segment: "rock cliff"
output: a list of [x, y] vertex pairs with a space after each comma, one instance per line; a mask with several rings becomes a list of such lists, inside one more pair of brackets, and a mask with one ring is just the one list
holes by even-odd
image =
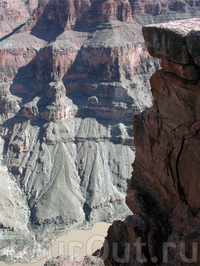
[[[30, 234], [35, 234], [38, 242], [46, 249], [54, 236], [75, 228], [91, 225], [100, 221], [109, 221], [126, 216], [129, 212], [124, 200], [131, 171], [131, 164], [134, 158], [135, 151], [132, 132], [132, 120], [134, 115], [150, 107], [152, 103], [149, 82], [149, 76], [160, 67], [159, 59], [152, 58], [147, 51], [141, 33], [141, 27], [133, 18], [136, 1], [120, 0], [98, 0], [38, 1], [31, 0], [26, 2], [22, 1], [3, 1], [0, 6], [1, 17], [0, 32], [1, 36], [0, 43], [0, 133], [5, 142], [3, 150], [5, 162], [14, 176], [14, 181], [26, 196], [30, 213], [28, 226]], [[24, 253], [18, 250], [10, 255], [13, 248], [1, 249], [0, 257], [5, 260], [23, 259]], [[177, 70], [185, 75], [192, 72], [194, 76], [198, 74], [198, 68], [193, 66]], [[174, 12], [178, 13], [182, 12], [179, 4], [174, 4], [174, 9], [166, 13], [169, 18]], [[189, 16], [198, 14], [198, 1], [196, 1]], [[140, 18], [148, 17], [148, 8]], [[169, 60], [162, 63], [172, 69]], [[7, 236], [10, 227], [5, 224]], [[142, 25], [141, 20], [136, 18]]]
[[142, 0], [130, 0], [131, 8], [132, 6], [132, 11], [133, 19], [135, 20], [142, 25], [145, 25], [153, 23], [160, 23], [165, 21], [176, 20], [178, 19], [199, 17], [200, 7], [200, 1], [198, 0], [193, 1], [187, 0], [172, 0], [168, 1], [162, 0], [152, 0], [148, 1]]
[[199, 242], [200, 238], [199, 223], [200, 214], [199, 209], [199, 184], [200, 180], [199, 171], [199, 116], [200, 112], [199, 75], [199, 52], [197, 48], [199, 44], [200, 20], [196, 19], [185, 20], [153, 25], [143, 27], [143, 33], [147, 48], [151, 55], [162, 59], [162, 69], [155, 72], [150, 80], [152, 93], [154, 100], [151, 108], [135, 116], [134, 121], [134, 134], [136, 153], [131, 180], [130, 179], [126, 203], [134, 214], [129, 216], [123, 221], [115, 221], [108, 231], [105, 244], [102, 253], [108, 252], [104, 265], [199, 265]]
[[133, 19], [142, 25], [178, 19], [198, 17], [200, 13], [200, 0], [172, 0], [168, 1], [162, 0], [104, 0], [97, 1], [91, 0], [69, 0], [67, 1], [49, 0], [9, 1], [5, 0], [1, 2], [0, 9], [0, 37], [2, 40], [20, 29], [26, 22], [33, 30], [40, 29], [50, 29], [57, 27], [57, 34], [58, 32], [58, 24], [63, 29], [82, 29], [90, 27], [94, 29], [98, 23], [105, 23], [112, 19], [124, 22], [129, 22]]
[[[141, 26], [131, 19], [131, 7], [129, 1], [68, 1], [64, 3], [56, 1], [39, 1], [37, 7], [33, 9], [27, 9], [31, 18], [19, 19], [20, 26], [15, 27], [12, 32], [2, 37], [0, 44], [0, 111], [0, 129], [1, 135], [5, 142], [3, 150], [5, 162], [20, 190], [24, 193], [24, 205], [27, 201], [30, 212], [27, 217], [29, 233], [37, 239], [39, 247], [48, 248], [54, 236], [79, 227], [86, 227], [101, 221], [109, 221], [126, 216], [129, 212], [124, 200], [131, 171], [131, 163], [134, 157], [134, 145], [132, 131], [132, 119], [135, 114], [151, 106], [152, 100], [148, 81], [151, 73], [159, 68], [159, 60], [152, 58], [148, 53], [143, 41], [141, 33]], [[0, 250], [1, 259], [8, 261], [21, 260], [25, 261], [32, 257], [28, 252], [25, 258], [26, 243], [17, 249], [12, 246], [7, 245], [7, 234], [10, 230], [5, 221], [4, 244], [6, 248]], [[13, 232], [13, 237], [18, 238], [17, 232]], [[33, 238], [31, 244], [36, 245]], [[6, 215], [2, 210], [2, 216]]]
[[[1, 185], [0, 192], [0, 205], [1, 209], [0, 216], [0, 233], [1, 237], [0, 246], [0, 251], [1, 257], [9, 256], [10, 260], [11, 261], [16, 259], [16, 253], [20, 254], [23, 259], [23, 261], [27, 261], [36, 257], [46, 255], [42, 245], [36, 242], [35, 236], [28, 228], [28, 223], [30, 215], [29, 208], [26, 201], [26, 195], [20, 190], [15, 181], [14, 176], [8, 173], [6, 163], [3, 157], [4, 141], [1, 137], [0, 139], [0, 158], [1, 162], [0, 167], [0, 181]], [[15, 252], [12, 251], [15, 250]]]
[[[102, 205], [107, 210], [109, 218], [114, 217], [117, 209], [118, 215], [124, 212], [123, 194], [126, 190], [127, 180], [124, 176], [130, 172], [131, 159], [134, 155], [133, 137], [131, 131], [131, 123], [133, 115], [151, 105], [151, 96], [146, 82], [149, 76], [149, 71], [158, 69], [158, 62], [150, 58], [138, 33], [141, 26], [134, 22], [127, 24], [117, 21], [101, 25], [94, 33], [82, 33], [71, 31], [65, 31], [54, 41], [48, 44], [34, 35], [30, 48], [25, 48], [26, 43], [21, 43], [21, 39], [32, 35], [26, 30], [15, 34], [2, 43], [1, 49], [2, 57], [2, 93], [1, 100], [3, 137], [8, 139], [6, 150], [7, 161], [9, 168], [15, 176], [19, 184], [27, 195], [31, 213], [31, 220], [36, 224], [52, 224], [63, 227], [75, 223], [80, 223], [86, 219], [95, 222], [102, 219], [108, 219], [103, 209], [101, 214]], [[12, 48], [6, 47], [12, 42]], [[43, 46], [38, 50], [37, 45]], [[139, 82], [140, 74], [143, 78]], [[65, 202], [68, 202], [67, 208]]]

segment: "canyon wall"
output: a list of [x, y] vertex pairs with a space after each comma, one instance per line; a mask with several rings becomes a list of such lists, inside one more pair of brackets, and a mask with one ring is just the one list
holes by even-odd
[[200, 1], [198, 0], [193, 1], [189, 0], [173, 0], [169, 1], [159, 0], [152, 0], [148, 1], [142, 0], [130, 0], [130, 2], [132, 10], [132, 16], [134, 20], [136, 20], [139, 24], [144, 25], [155, 23], [158, 23], [187, 18], [190, 18], [199, 17], [200, 7]]
[[32, 30], [43, 29], [52, 29], [56, 27], [58, 32], [58, 26], [61, 26], [60, 30], [78, 29], [82, 28], [82, 30], [89, 27], [95, 29], [96, 24], [108, 22], [110, 20], [118, 20], [124, 22], [129, 22], [133, 19], [142, 25], [153, 23], [158, 23], [171, 20], [195, 17], [198, 17], [200, 12], [200, 0], [173, 0], [169, 1], [161, 0], [103, 0], [99, 1], [89, 0], [70, 0], [66, 1], [52, 0], [51, 1], [47, 0], [11, 1], [5, 0], [0, 3], [0, 36], [1, 40], [17, 31], [21, 29], [24, 24], [31, 26]]
[[106, 265], [199, 265], [200, 255], [199, 243], [200, 238], [199, 223], [200, 214], [199, 209], [199, 186], [200, 182], [199, 169], [199, 126], [200, 104], [199, 81], [200, 77], [199, 50], [200, 19], [191, 19], [147, 26], [143, 27], [143, 33], [147, 48], [150, 54], [162, 60], [162, 69], [155, 72], [150, 80], [152, 93], [154, 100], [151, 108], [135, 116], [134, 121], [134, 134], [136, 153], [132, 175], [128, 188], [128, 194], [126, 198], [126, 203], [134, 214], [129, 216], [123, 221], [115, 221], [109, 229], [102, 252], [104, 254], [109, 251], [104, 264]]
[[[16, 1], [3, 1], [0, 6], [0, 39], [0, 133], [4, 142], [2, 154], [14, 183], [21, 191], [16, 197], [22, 199], [24, 206], [29, 208], [23, 226], [11, 227], [7, 219], [7, 211], [1, 210], [2, 221], [0, 258], [6, 261], [22, 260], [27, 261], [32, 258], [31, 254], [26, 252], [26, 246], [22, 239], [21, 248], [16, 248], [20, 228], [26, 227], [30, 235], [30, 247], [36, 245], [40, 251], [48, 248], [54, 236], [79, 227], [86, 227], [101, 221], [111, 221], [127, 216], [130, 211], [124, 201], [131, 172], [131, 164], [134, 160], [135, 152], [132, 130], [132, 121], [134, 116], [152, 105], [152, 96], [150, 90], [149, 79], [153, 72], [160, 68], [160, 61], [150, 56], [144, 44], [140, 24], [144, 24], [149, 15], [147, 7], [138, 15], [135, 6], [154, 5], [151, 1], [146, 2], [114, 0], [100, 1], [95, 0], [45, 1]], [[176, 14], [198, 15], [198, 0], [192, 7], [191, 0], [183, 13], [180, 4], [174, 4], [174, 8], [168, 8], [166, 20]], [[191, 68], [190, 72], [198, 73], [198, 69]], [[152, 12], [152, 20], [157, 19]], [[10, 237], [16, 241], [9, 242]], [[188, 11], [190, 7], [193, 13]], [[139, 25], [133, 18], [137, 19]]]
[[146, 50], [141, 33], [141, 26], [131, 19], [129, 2], [119, 1], [68, 1], [64, 3], [56, 1], [39, 1], [37, 8], [30, 12], [31, 18], [17, 26], [14, 30], [3, 37], [0, 43], [0, 130], [4, 143], [2, 154], [6, 165], [15, 184], [21, 190], [23, 203], [28, 209], [23, 225], [30, 235], [29, 246], [23, 238], [18, 246], [19, 234], [23, 231], [20, 226], [11, 228], [8, 222], [6, 209], [1, 210], [2, 221], [0, 259], [8, 262], [19, 260], [25, 262], [37, 255], [27, 252], [34, 245], [39, 257], [48, 249], [54, 236], [66, 233], [77, 228], [90, 226], [101, 221], [111, 221], [124, 217], [130, 212], [124, 201], [131, 172], [131, 163], [134, 157], [134, 144], [132, 132], [132, 120], [134, 115], [152, 105], [152, 99], [148, 81], [150, 76], [159, 66], [159, 60], [152, 58]]

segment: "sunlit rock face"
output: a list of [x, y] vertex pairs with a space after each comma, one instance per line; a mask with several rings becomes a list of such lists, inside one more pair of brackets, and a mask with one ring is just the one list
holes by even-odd
[[[199, 219], [200, 215], [199, 208], [200, 204], [199, 189], [200, 176], [199, 171], [199, 138], [200, 114], [199, 71], [200, 65], [198, 59], [198, 48], [200, 25], [200, 19], [190, 19], [147, 26], [143, 27], [143, 33], [146, 45], [150, 54], [162, 60], [162, 69], [155, 72], [150, 80], [152, 93], [154, 100], [151, 108], [135, 116], [134, 121], [134, 136], [136, 152], [132, 175], [128, 188], [128, 194], [126, 198], [127, 205], [134, 214], [129, 216], [123, 221], [115, 221], [109, 229], [106, 239], [109, 246], [109, 254], [105, 261], [105, 265], [123, 265], [122, 260], [126, 258], [126, 265], [152, 265], [156, 262], [163, 266], [167, 262], [171, 265], [199, 265]], [[136, 243], [142, 242], [142, 251], [138, 260], [138, 251], [135, 247]], [[113, 243], [118, 244], [118, 255], [113, 256]], [[166, 251], [166, 244], [174, 248]], [[107, 246], [105, 245], [102, 254]], [[128, 246], [124, 245], [127, 241]]]
[[[27, 195], [31, 212], [31, 220], [36, 224], [49, 224], [53, 226], [68, 226], [75, 223], [79, 224], [87, 220], [94, 222], [104, 219], [112, 219], [117, 215], [121, 215], [125, 212], [124, 195], [127, 185], [128, 175], [131, 171], [131, 162], [134, 157], [134, 149], [132, 131], [132, 119], [135, 114], [151, 105], [151, 97], [147, 81], [149, 76], [149, 72], [159, 67], [158, 61], [151, 58], [144, 46], [140, 33], [141, 26], [134, 22], [127, 23], [116, 20], [101, 25], [93, 33], [68, 30], [63, 31], [55, 40], [48, 44], [46, 40], [39, 38], [39, 30], [31, 32], [24, 29], [8, 38], [13, 48], [7, 48], [8, 42], [2, 42], [2, 85], [3, 89], [1, 107], [6, 116], [2, 127], [8, 126], [7, 134], [8, 138], [7, 155], [9, 168], [18, 180], [21, 187]], [[25, 48], [25, 43], [28, 35], [34, 40], [29, 49]], [[103, 207], [108, 213], [104, 211], [100, 212]], [[57, 187], [57, 182], [63, 186]]]

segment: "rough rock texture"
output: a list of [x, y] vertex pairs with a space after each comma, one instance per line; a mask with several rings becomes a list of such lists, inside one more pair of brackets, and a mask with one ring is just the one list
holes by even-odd
[[[110, 251], [105, 261], [105, 265], [152, 265], [185, 265], [199, 265], [199, 245], [200, 241], [199, 222], [200, 215], [199, 208], [200, 204], [199, 189], [200, 178], [199, 173], [199, 163], [200, 89], [199, 83], [200, 75], [187, 79], [191, 68], [199, 70], [197, 65], [191, 64], [197, 55], [193, 59], [192, 42], [196, 45], [196, 39], [191, 39], [190, 30], [194, 36], [195, 28], [199, 29], [200, 21], [192, 19], [180, 22], [183, 26], [177, 27], [177, 23], [172, 22], [168, 24], [154, 25], [143, 28], [144, 35], [147, 47], [151, 54], [163, 59], [162, 69], [155, 72], [150, 80], [152, 93], [154, 98], [153, 107], [140, 114], [136, 115], [134, 119], [134, 134], [136, 153], [131, 180], [130, 179], [126, 203], [134, 214], [123, 221], [115, 221], [109, 229], [105, 244], [101, 252]], [[180, 37], [180, 31], [183, 32], [185, 42], [184, 52], [190, 56], [191, 60], [183, 62], [182, 57], [173, 57], [176, 47], [180, 52], [184, 44]], [[159, 31], [159, 37], [152, 46], [152, 32], [155, 36]], [[135, 242], [142, 242], [141, 253], [136, 249]], [[165, 254], [164, 242], [171, 245]], [[168, 53], [163, 47], [163, 42], [168, 49]], [[173, 47], [172, 35], [175, 41]], [[185, 41], [189, 40], [189, 46]], [[186, 73], [182, 73], [183, 68]], [[177, 40], [180, 40], [179, 46]], [[180, 72], [180, 63], [182, 68]]]
[[166, 59], [163, 58], [161, 63], [161, 67], [169, 72], [173, 73], [181, 77], [182, 78], [190, 80], [197, 80], [199, 77], [200, 73], [199, 71], [199, 67], [194, 64], [194, 65], [183, 64], [175, 63]]
[[[32, 13], [30, 6], [29, 13], [33, 16], [26, 22], [15, 21], [20, 27], [13, 26], [13, 31], [1, 39], [0, 46], [0, 128], [1, 136], [5, 140], [4, 154], [7, 165], [14, 176], [14, 180], [26, 195], [30, 212], [29, 228], [44, 250], [48, 248], [53, 237], [79, 227], [86, 227], [101, 221], [109, 221], [126, 216], [130, 212], [126, 205], [124, 200], [131, 171], [131, 163], [134, 156], [134, 145], [132, 133], [132, 119], [135, 114], [152, 105], [152, 99], [148, 81], [151, 73], [159, 68], [159, 60], [151, 58], [146, 49], [141, 34], [141, 26], [132, 20], [130, 2], [117, 1], [67, 1], [63, 3], [59, 1], [40, 1]], [[11, 256], [2, 250], [1, 259], [9, 261], [23, 259], [24, 250], [19, 253], [17, 249]]]
[[97, 257], [92, 256], [80, 257], [77, 255], [71, 255], [73, 256], [65, 255], [67, 256], [62, 255], [55, 258], [53, 258], [47, 261], [44, 266], [70, 266], [75, 265], [80, 266], [82, 265], [87, 266], [96, 265], [100, 266], [104, 266], [104, 264], [103, 260]]
[[189, 0], [172, 0], [168, 1], [162, 0], [130, 0], [131, 8], [132, 6], [132, 11], [133, 19], [135, 20], [142, 25], [147, 25], [153, 23], [161, 23], [165, 21], [190, 18], [199, 17], [200, 7], [200, 1], [198, 0], [193, 1]]
[[[3, 165], [2, 162], [5, 164], [5, 162], [2, 157], [3, 149], [3, 140], [1, 137], [0, 141], [1, 149], [1, 175], [0, 175], [2, 187], [1, 185], [1, 207], [4, 211], [4, 213], [1, 213], [1, 228], [3, 229], [7, 229], [11, 231], [16, 231], [18, 228], [21, 229], [24, 227], [25, 230], [25, 224], [27, 223], [28, 219], [28, 210], [25, 206], [25, 204], [23, 204], [22, 197], [20, 197], [20, 191], [18, 190], [17, 192], [17, 188], [9, 190], [9, 184], [13, 185], [15, 183], [13, 182], [12, 182], [11, 178], [8, 173], [6, 165]], [[15, 193], [18, 194], [18, 199], [17, 201], [17, 196], [11, 195]], [[2, 215], [6, 216], [3, 219]], [[16, 211], [17, 213], [16, 217], [15, 215]], [[18, 220], [15, 219], [18, 218]]]
[[95, 27], [91, 24], [102, 22], [107, 22], [111, 19], [117, 19], [124, 22], [130, 22], [132, 18], [142, 25], [147, 24], [185, 18], [198, 17], [200, 13], [200, 1], [198, 0], [193, 1], [189, 0], [173, 0], [169, 1], [161, 0], [113, 0], [102, 0], [98, 1], [86, 0], [73, 0], [65, 2], [55, 1], [49, 1], [39, 1], [39, 6], [34, 12], [34, 17], [33, 21], [38, 20], [44, 26], [47, 20], [54, 23], [57, 22], [64, 28], [68, 28], [85, 27], [85, 24]]
[[125, 22], [130, 22], [132, 19], [132, 13], [131, 6], [128, 0], [111, 0], [103, 1], [105, 0], [97, 1], [85, 0], [81, 1], [74, 0], [63, 2], [57, 1], [39, 1], [38, 8], [35, 9], [33, 16], [33, 20], [39, 21], [39, 23], [44, 24], [48, 21], [55, 23], [58, 22], [63, 28], [68, 29], [75, 26], [80, 26], [81, 23], [100, 23], [107, 22], [111, 19], [116, 19]]
[[[198, 45], [198, 40], [192, 35], [195, 31], [197, 35], [200, 29], [199, 22], [200, 24], [200, 18], [196, 18], [188, 20], [187, 25], [185, 25], [185, 20], [172, 21], [168, 23], [164, 23], [157, 25], [156, 24], [148, 26], [143, 27], [143, 34], [147, 41], [147, 48], [150, 54], [153, 56], [166, 59], [176, 63], [187, 64], [193, 64], [196, 57], [191, 50], [195, 51]], [[194, 43], [194, 49], [192, 47]], [[196, 50], [196, 55], [198, 52]]]
[[[0, 206], [1, 210], [0, 215], [0, 257], [3, 258], [9, 257], [10, 261], [15, 260], [15, 253], [19, 253], [22, 259], [23, 257], [23, 262], [26, 262], [36, 257], [45, 255], [43, 250], [41, 246], [36, 242], [35, 237], [29, 230], [27, 226], [29, 219], [30, 214], [29, 209], [26, 202], [26, 198], [25, 194], [21, 191], [14, 181], [14, 178], [8, 171], [5, 160], [3, 157], [3, 152], [4, 142], [2, 138], [0, 138], [0, 184], [1, 182], [0, 191]], [[12, 251], [15, 250], [15, 252]]]
[[8, 36], [21, 28], [27, 21], [30, 17], [33, 11], [37, 6], [37, 0], [32, 1], [32, 0], [26, 2], [22, 0], [2, 0], [0, 4], [0, 39], [1, 41]]
[[[95, 222], [110, 219], [116, 215], [123, 215], [124, 202], [123, 195], [126, 190], [127, 178], [123, 178], [130, 173], [131, 158], [134, 154], [133, 138], [131, 131], [131, 123], [133, 115], [151, 105], [151, 96], [146, 81], [149, 76], [149, 71], [155, 70], [158, 66], [158, 61], [152, 60], [145, 49], [139, 32], [140, 26], [134, 22], [127, 24], [116, 21], [102, 25], [92, 34], [67, 31], [60, 35], [57, 40], [41, 49], [37, 53], [36, 46], [45, 44], [36, 37], [30, 48], [20, 48], [19, 39], [29, 32], [20, 32], [2, 43], [2, 54], [11, 56], [11, 60], [2, 60], [2, 69], [4, 76], [2, 84], [1, 108], [6, 117], [2, 124], [2, 130], [5, 138], [9, 138], [8, 145], [6, 149], [9, 167], [27, 195], [31, 212], [31, 219], [36, 225], [44, 224], [64, 227], [74, 223], [81, 223], [86, 219]], [[7, 44], [13, 39], [12, 54], [7, 48]], [[140, 74], [143, 78], [139, 82], [140, 76], [135, 74]], [[68, 201], [68, 208], [64, 203]], [[101, 37], [105, 40], [103, 45]]]
[[[45, 0], [35, 1], [31, 0], [26, 2], [14, 1], [2, 1], [1, 6], [2, 12], [0, 50], [0, 128], [1, 136], [5, 139], [4, 152], [9, 169], [15, 177], [16, 183], [26, 194], [31, 214], [29, 227], [36, 235], [38, 241], [47, 247], [53, 235], [59, 234], [57, 230], [62, 229], [70, 230], [74, 228], [93, 224], [100, 221], [108, 221], [125, 216], [129, 211], [124, 202], [128, 182], [131, 170], [131, 163], [134, 157], [134, 146], [132, 132], [132, 120], [135, 114], [151, 106], [152, 100], [148, 81], [151, 73], [158, 69], [160, 65], [158, 59], [153, 59], [148, 53], [145, 47], [141, 33], [141, 26], [132, 19], [132, 6], [134, 1], [115, 0], [99, 1], [95, 0], [69, 1]], [[16, 258], [20, 260], [23, 255], [15, 254], [11, 259]], [[183, 75], [187, 75], [188, 70], [182, 69]]]
[[[86, 27], [95, 28], [95, 23], [107, 22], [114, 19], [125, 22], [131, 22], [132, 18], [142, 25], [153, 23], [158, 23], [171, 20], [195, 17], [198, 17], [200, 13], [200, 1], [198, 0], [193, 1], [189, 0], [172, 0], [167, 2], [164, 0], [107, 0], [96, 1], [90, 0], [73, 0], [62, 2], [64, 1], [52, 0], [40, 0], [18, 1], [14, 0], [10, 1], [5, 0], [0, 3], [0, 38], [3, 39], [13, 33], [20, 30], [26, 22], [26, 28], [30, 26], [33, 32], [38, 29], [51, 29], [57, 26], [57, 32], [63, 29], [83, 29]], [[58, 25], [60, 28], [58, 31]]]

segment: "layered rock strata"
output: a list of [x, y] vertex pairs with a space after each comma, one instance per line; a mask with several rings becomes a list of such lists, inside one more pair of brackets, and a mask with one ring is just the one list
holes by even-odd
[[[38, 241], [44, 242], [47, 247], [53, 234], [58, 234], [57, 229], [70, 228], [78, 226], [85, 226], [101, 221], [109, 221], [125, 215], [129, 212], [124, 203], [124, 199], [131, 170], [131, 162], [134, 157], [134, 146], [131, 126], [134, 115], [151, 106], [152, 100], [148, 82], [150, 74], [159, 68], [159, 60], [151, 57], [145, 48], [141, 34], [141, 26], [132, 19], [133, 6], [135, 1], [110, 0], [104, 1], [40, 1], [23, 2], [17, 1], [2, 1], [0, 8], [1, 15], [0, 72], [0, 132], [5, 141], [4, 152], [9, 169], [15, 177], [18, 185], [26, 194], [31, 213], [29, 227], [36, 233]], [[198, 76], [198, 69], [194, 67], [189, 70]], [[184, 74], [189, 72], [180, 67], [178, 71]], [[194, 9], [198, 15], [197, 0]], [[52, 234], [46, 233], [49, 228], [53, 229]], [[169, 63], [165, 62], [169, 68], [174, 68]], [[20, 260], [20, 256], [16, 253], [16, 258]], [[176, 11], [180, 9], [177, 5]]]
[[39, 1], [38, 8], [35, 9], [33, 15], [33, 21], [39, 21], [40, 24], [45, 25], [47, 21], [55, 23], [59, 23], [64, 29], [76, 28], [76, 26], [81, 27], [85, 24], [103, 23], [107, 22], [111, 19], [116, 19], [120, 21], [126, 22], [130, 22], [132, 19], [132, 12], [130, 2], [127, 0], [120, 0], [110, 1], [112, 0], [104, 1], [93, 1], [89, 0], [77, 1], [75, 0], [63, 2], [53, 0], [55, 1]]
[[[25, 194], [20, 190], [15, 181], [13, 177], [8, 172], [5, 159], [3, 157], [4, 142], [2, 138], [0, 138], [0, 181], [1, 185], [0, 190], [0, 205], [1, 209], [0, 216], [0, 233], [1, 237], [0, 246], [0, 257], [9, 257], [11, 261], [15, 259], [15, 251], [21, 253], [21, 258], [23, 258], [23, 262], [27, 262], [30, 258], [34, 259], [35, 257], [42, 256], [45, 254], [43, 247], [39, 244], [37, 242], [34, 235], [29, 231], [28, 227], [28, 223], [30, 214], [29, 209], [27, 205], [26, 198]], [[24, 248], [24, 243], [26, 243], [26, 247]]]
[[12, 0], [5, 0], [0, 2], [0, 41], [4, 40], [6, 38], [10, 35], [11, 35], [22, 27], [30, 18], [34, 9], [37, 7], [38, 2], [37, 0], [32, 1], [32, 0], [28, 1], [24, 1], [18, 0], [20, 1]]
[[[84, 221], [84, 211], [86, 215], [86, 219], [98, 221], [101, 207], [109, 202], [109, 207], [119, 201], [123, 206], [123, 190], [125, 193], [127, 180], [123, 178], [125, 172], [130, 171], [129, 160], [134, 154], [133, 138], [131, 134], [131, 121], [134, 114], [151, 105], [151, 96], [145, 83], [151, 71], [158, 67], [159, 63], [150, 58], [138, 33], [140, 26], [134, 22], [127, 25], [117, 21], [100, 26], [93, 34], [87, 33], [76, 34], [71, 31], [66, 31], [54, 42], [37, 51], [36, 45], [44, 45], [44, 42], [35, 37], [35, 41], [29, 49], [20, 48], [19, 38], [30, 33], [22, 32], [12, 36], [10, 42], [14, 37], [12, 52], [7, 46], [8, 41], [2, 43], [1, 52], [5, 57], [9, 54], [11, 60], [2, 60], [2, 72], [4, 67], [2, 82], [1, 108], [4, 114], [2, 128], [4, 138], [9, 138], [7, 150], [8, 165], [27, 195], [31, 212], [31, 220], [38, 224], [53, 224], [57, 226], [64, 226]], [[102, 182], [108, 175], [115, 179], [114, 184], [108, 178], [106, 182]], [[127, 163], [120, 162], [120, 154], [124, 154], [124, 159]], [[63, 207], [56, 208], [60, 198]], [[143, 74], [143, 78], [140, 82], [137, 73]], [[115, 208], [109, 211], [111, 217], [115, 212]], [[103, 210], [101, 219], [107, 219]], [[124, 180], [119, 186], [119, 176]], [[102, 35], [105, 42], [101, 43]], [[59, 159], [66, 158], [65, 162]], [[68, 207], [63, 203], [68, 202]], [[116, 34], [120, 37], [115, 39]], [[112, 160], [116, 161], [113, 166]], [[60, 182], [64, 185], [59, 187]], [[98, 183], [99, 189], [95, 188]], [[102, 190], [104, 195], [102, 199]]]
[[200, 7], [200, 1], [198, 0], [193, 1], [187, 0], [172, 0], [168, 1], [162, 0], [130, 0], [130, 2], [132, 10], [132, 16], [134, 20], [135, 20], [142, 25], [147, 25], [153, 23], [160, 23], [166, 21], [191, 18], [198, 17], [199, 17]]
[[[0, 111], [0, 128], [1, 136], [5, 140], [4, 151], [4, 156], [9, 169], [15, 177], [16, 182], [26, 195], [30, 213], [28, 226], [44, 250], [48, 248], [54, 236], [67, 232], [78, 227], [86, 227], [101, 221], [108, 221], [125, 216], [130, 212], [125, 204], [124, 199], [131, 170], [131, 162], [134, 155], [134, 145], [132, 133], [132, 117], [152, 104], [152, 100], [148, 81], [150, 74], [159, 68], [159, 60], [152, 58], [145, 48], [141, 34], [141, 26], [135, 22], [131, 21], [128, 1], [91, 1], [80, 1], [79, 9], [84, 11], [79, 13], [77, 8], [78, 2], [74, 1], [76, 13], [73, 13], [73, 0], [68, 7], [68, 0], [62, 8], [62, 3], [55, 1], [39, 2], [30, 20], [0, 42]], [[11, 255], [2, 249], [1, 259], [8, 261], [23, 259], [24, 253], [17, 250]], [[89, 22], [82, 27], [83, 21]]]
[[134, 133], [136, 152], [132, 175], [129, 185], [126, 203], [134, 214], [129, 216], [123, 221], [115, 221], [108, 231], [105, 244], [102, 253], [107, 254], [104, 265], [199, 265], [200, 255], [199, 243], [200, 239], [199, 222], [200, 214], [199, 209], [200, 205], [199, 188], [200, 177], [199, 172], [199, 123], [200, 115], [199, 70], [198, 51], [193, 47], [198, 47], [200, 23], [200, 19], [191, 19], [143, 27], [143, 33], [147, 48], [151, 55], [162, 59], [162, 69], [155, 72], [150, 80], [152, 93], [154, 98], [153, 107], [140, 114], [136, 115], [134, 119]]
[[2, 40], [17, 31], [24, 31], [23, 25], [26, 24], [26, 28], [30, 26], [33, 32], [38, 29], [44, 29], [48, 30], [53, 28], [57, 28], [57, 33], [63, 29], [77, 29], [89, 27], [94, 29], [96, 24], [108, 22], [110, 20], [118, 20], [124, 22], [128, 22], [132, 21], [132, 18], [142, 25], [178, 19], [195, 17], [199, 17], [200, 11], [200, 1], [198, 0], [193, 1], [189, 0], [172, 0], [167, 2], [163, 0], [114, 0], [103, 0], [99, 1], [85, 0], [72, 0], [63, 2], [55, 0], [44, 0], [14, 1], [16, 0], [9, 1], [3, 0], [0, 5], [0, 38]]

